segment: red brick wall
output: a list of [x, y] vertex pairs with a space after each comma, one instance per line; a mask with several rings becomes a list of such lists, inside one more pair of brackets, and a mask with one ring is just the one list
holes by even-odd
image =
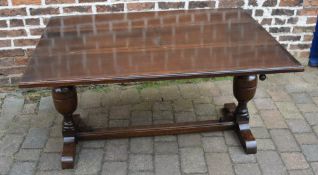
[[302, 59], [308, 58], [308, 54], [312, 38], [312, 34], [317, 16], [318, 12], [318, 0], [125, 0], [30, 0], [0, 0], [0, 85], [9, 84], [16, 84], [24, 71], [28, 58], [35, 46], [49, 18], [53, 16], [64, 15], [89, 14], [103, 13], [158, 10], [192, 9], [197, 8], [233, 8], [240, 7], [248, 10], [256, 20], [296, 57]]

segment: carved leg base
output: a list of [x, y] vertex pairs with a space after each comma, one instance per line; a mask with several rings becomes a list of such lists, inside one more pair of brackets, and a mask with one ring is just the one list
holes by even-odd
[[75, 138], [73, 137], [64, 137], [63, 151], [62, 152], [61, 161], [62, 169], [72, 169], [74, 166], [75, 157], [76, 153], [76, 147]]
[[[252, 133], [249, 126], [249, 124], [248, 122], [242, 123], [236, 123], [235, 126], [235, 130], [242, 145], [244, 149], [247, 154], [255, 154], [257, 151], [257, 146], [255, 138]], [[231, 121], [235, 120], [235, 111], [236, 107], [235, 103], [226, 103], [228, 104], [224, 104], [223, 112], [223, 116], [222, 121]]]

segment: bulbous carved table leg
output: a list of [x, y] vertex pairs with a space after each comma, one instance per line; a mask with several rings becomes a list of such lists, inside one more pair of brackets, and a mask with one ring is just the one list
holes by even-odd
[[62, 168], [64, 169], [73, 168], [74, 166], [74, 162], [76, 151], [76, 137], [75, 137], [77, 129], [73, 119], [73, 112], [76, 110], [77, 106], [77, 97], [76, 88], [73, 86], [70, 86], [66, 87], [62, 87], [54, 88], [52, 91], [52, 95], [55, 107], [58, 112], [63, 115], [64, 118], [63, 123], [63, 128], [62, 132], [64, 141], [63, 148], [62, 156], [61, 158]]
[[249, 114], [247, 106], [247, 104], [254, 96], [256, 91], [257, 83], [257, 76], [255, 75], [250, 75], [248, 76], [240, 76], [234, 77], [233, 86], [234, 95], [238, 102], [238, 104], [235, 109], [235, 104], [225, 104], [225, 108], [228, 113], [232, 113], [232, 117], [234, 118], [235, 124], [235, 128], [238, 135], [239, 139], [247, 154], [255, 154], [257, 151], [256, 141], [250, 129], [249, 122]]

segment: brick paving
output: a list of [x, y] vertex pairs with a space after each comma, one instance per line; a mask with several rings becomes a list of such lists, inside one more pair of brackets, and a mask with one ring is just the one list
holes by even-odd
[[[55, 112], [51, 97], [43, 95], [37, 100], [30, 100], [29, 95], [21, 92], [0, 93], [0, 174], [6, 175], [21, 174], [27, 175], [32, 174], [41, 175], [62, 174], [149, 175], [199, 175], [238, 174], [250, 175], [266, 174], [270, 175], [293, 174], [318, 174], [318, 90], [317, 86], [318, 71], [307, 67], [305, 73], [269, 75], [267, 80], [259, 83], [256, 96], [249, 104], [252, 130], [257, 139], [258, 153], [254, 155], [245, 155], [234, 132], [230, 131], [193, 134], [94, 141], [78, 142], [75, 170], [61, 170], [60, 161], [60, 153], [62, 148], [61, 125], [62, 117]], [[172, 84], [158, 87], [145, 87], [138, 85], [122, 86], [114, 85], [102, 88], [79, 88], [79, 107], [75, 113], [80, 114], [84, 121], [88, 124], [95, 127], [114, 126], [127, 126], [144, 124], [171, 123], [176, 122], [215, 119], [220, 117], [220, 110], [224, 102], [234, 102], [231, 80], [191, 83]]]

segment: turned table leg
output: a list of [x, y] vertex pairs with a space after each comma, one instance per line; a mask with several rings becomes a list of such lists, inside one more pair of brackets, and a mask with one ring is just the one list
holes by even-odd
[[247, 106], [247, 104], [254, 96], [256, 91], [257, 83], [257, 76], [255, 75], [250, 75], [248, 76], [238, 76], [234, 77], [233, 86], [234, 95], [238, 102], [238, 104], [234, 112], [236, 132], [237, 132], [239, 139], [247, 154], [255, 154], [257, 151], [256, 141], [250, 129], [249, 122], [249, 114]]
[[73, 86], [69, 86], [67, 87], [63, 87], [53, 88], [52, 93], [52, 95], [55, 107], [58, 112], [63, 115], [64, 118], [63, 123], [63, 127], [62, 132], [64, 141], [62, 154], [61, 158], [62, 168], [64, 169], [73, 168], [74, 166], [74, 162], [76, 151], [76, 126], [73, 119], [73, 112], [76, 110], [77, 106], [77, 95], [76, 88]]

